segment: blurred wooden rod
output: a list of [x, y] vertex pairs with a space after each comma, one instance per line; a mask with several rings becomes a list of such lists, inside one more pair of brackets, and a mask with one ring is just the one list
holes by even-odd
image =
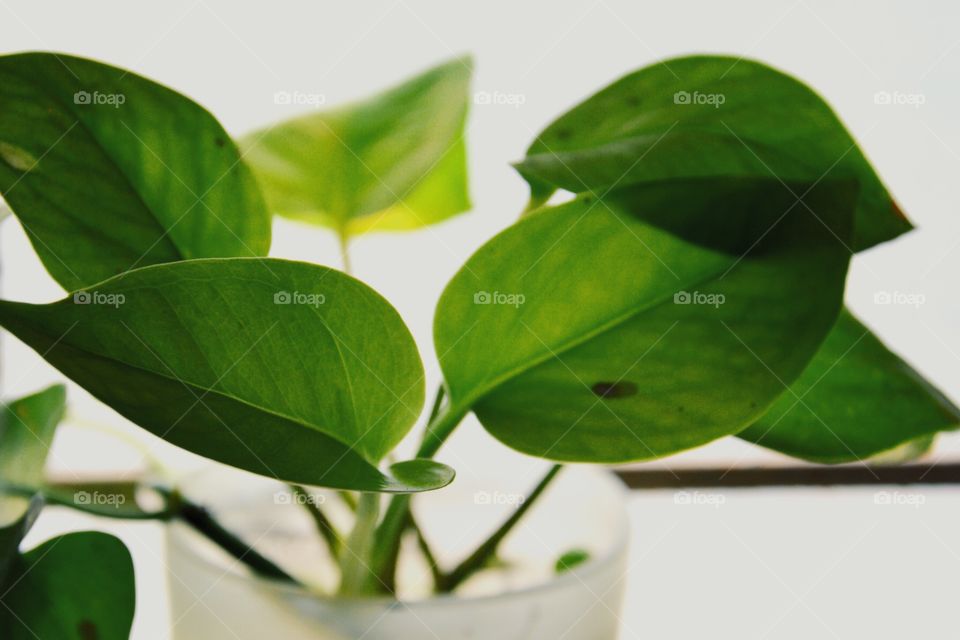
[[630, 489], [734, 488], [757, 487], [892, 485], [923, 485], [960, 484], [960, 463], [937, 463], [933, 462], [898, 465], [791, 466], [775, 467], [732, 468], [721, 467], [712, 468], [650, 469], [617, 469], [616, 473]]

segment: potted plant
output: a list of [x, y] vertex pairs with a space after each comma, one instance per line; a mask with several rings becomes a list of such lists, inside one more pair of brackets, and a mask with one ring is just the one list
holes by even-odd
[[[444, 382], [426, 411], [423, 367], [415, 341], [391, 303], [347, 273], [349, 239], [369, 231], [415, 229], [468, 210], [465, 138], [471, 61], [458, 58], [359, 104], [309, 113], [234, 141], [208, 112], [182, 95], [122, 69], [64, 55], [32, 53], [0, 57], [0, 191], [66, 297], [49, 305], [0, 301], [0, 324], [67, 376], [124, 417], [171, 443], [234, 469], [178, 484], [167, 479], [82, 486], [50, 483], [40, 470], [66, 402], [60, 385], [7, 404], [0, 422], [0, 463], [5, 524], [0, 533], [0, 627], [8, 638], [124, 638], [129, 632], [134, 606], [132, 564], [121, 542], [101, 532], [72, 533], [27, 550], [20, 542], [43, 504], [63, 505], [102, 515], [168, 521], [176, 637], [615, 638], [626, 546], [620, 493], [607, 477], [565, 463], [611, 464], [660, 458], [730, 435], [807, 461], [833, 463], [865, 460], [892, 450], [924, 451], [938, 431], [955, 428], [959, 411], [842, 306], [846, 272], [852, 255], [897, 237], [912, 228], [858, 147], [822, 98], [796, 79], [754, 61], [699, 55], [660, 62], [624, 77], [561, 116], [538, 135], [516, 168], [530, 186], [531, 199], [520, 220], [481, 246], [452, 279], [438, 302], [433, 335]], [[455, 471], [434, 457], [470, 412], [507, 448], [555, 462], [531, 492], [506, 499], [474, 494], [474, 503], [503, 501], [509, 514], [483, 543], [449, 561], [433, 551], [447, 541], [430, 531], [466, 503], [443, 503]], [[332, 228], [343, 247], [344, 270], [267, 256], [274, 213]], [[534, 584], [495, 580], [516, 570], [498, 552], [540, 517], [545, 532], [577, 531], [573, 540], [558, 536]], [[391, 454], [423, 413], [427, 422], [415, 458], [397, 462]], [[471, 598], [467, 584], [493, 576], [485, 595]], [[196, 588], [203, 592], [202, 605], [178, 598]], [[147, 488], [158, 502], [148, 509], [136, 496]], [[432, 516], [418, 510], [435, 498]]]

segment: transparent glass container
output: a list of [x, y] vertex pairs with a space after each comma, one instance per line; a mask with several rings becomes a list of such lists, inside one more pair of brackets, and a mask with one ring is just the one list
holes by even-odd
[[[167, 561], [174, 640], [209, 640], [214, 638], [308, 640], [332, 639], [397, 640], [431, 639], [448, 640], [611, 640], [617, 638], [627, 569], [628, 528], [623, 487], [611, 473], [587, 467], [571, 467], [564, 469], [504, 544], [499, 555], [505, 566], [479, 573], [451, 595], [429, 595], [426, 566], [416, 551], [414, 541], [406, 540], [398, 572], [399, 598], [348, 599], [329, 595], [336, 585], [331, 563], [304, 509], [283, 485], [233, 471], [204, 472], [183, 484], [186, 496], [209, 507], [219, 520], [310, 587], [298, 588], [253, 577], [245, 568], [182, 523], [167, 527]], [[493, 478], [482, 481], [459, 479], [449, 488], [416, 497], [416, 517], [442, 565], [449, 567], [472, 550], [523, 498]], [[558, 575], [554, 568], [558, 556], [573, 549], [588, 551], [590, 559]], [[338, 521], [350, 518], [333, 493], [311, 494]]]

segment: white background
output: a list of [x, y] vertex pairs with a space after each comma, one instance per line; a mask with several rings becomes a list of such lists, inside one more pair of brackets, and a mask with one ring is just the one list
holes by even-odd
[[[419, 340], [433, 387], [438, 378], [429, 336], [434, 303], [445, 282], [475, 248], [514, 219], [527, 200], [524, 184], [510, 167], [540, 128], [578, 101], [623, 74], [660, 58], [695, 52], [731, 53], [761, 59], [809, 81], [836, 108], [918, 230], [892, 244], [856, 257], [848, 285], [848, 303], [879, 334], [956, 401], [960, 399], [960, 337], [955, 276], [960, 266], [957, 181], [960, 174], [959, 10], [949, 2], [833, 2], [809, 0], [766, 2], [500, 2], [467, 3], [397, 1], [344, 3], [291, 2], [242, 6], [235, 2], [87, 3], [0, 0], [0, 53], [42, 49], [79, 54], [127, 67], [187, 94], [211, 110], [236, 135], [298, 112], [298, 107], [274, 105], [275, 91], [321, 93], [329, 105], [360, 97], [458, 53], [472, 52], [478, 61], [474, 90], [519, 95], [522, 106], [475, 105], [470, 118], [468, 139], [474, 211], [455, 220], [413, 234], [362, 237], [352, 248], [356, 274], [393, 301]], [[634, 551], [623, 637], [886, 638], [953, 633], [954, 576], [960, 568], [960, 500], [955, 489], [922, 490], [920, 506], [875, 505], [872, 490], [728, 492], [720, 508], [675, 504], [671, 493], [633, 497]], [[159, 532], [152, 524], [117, 529], [136, 553], [139, 595], [135, 638], [168, 638]], [[63, 294], [41, 268], [15, 220], [2, 226], [2, 288], [6, 298], [50, 302]], [[465, 475], [493, 466], [514, 470], [518, 491], [535, 479], [541, 464], [503, 451], [469, 421], [441, 456]], [[52, 465], [63, 474], [136, 465], [136, 455], [76, 428], [57, 440]], [[71, 423], [101, 423], [134, 435], [176, 469], [194, 468], [199, 460], [142, 433], [71, 386]], [[337, 265], [335, 245], [329, 233], [286, 222], [276, 223], [272, 254]], [[4, 392], [11, 396], [36, 390], [60, 376], [9, 336], [4, 343]], [[780, 460], [737, 442], [721, 442], [662, 464], [673, 465], [705, 460], [727, 464]], [[45, 514], [32, 539], [37, 541], [61, 529], [93, 525], [70, 513]], [[877, 291], [923, 294], [921, 307], [874, 305]], [[873, 96], [878, 90], [923, 95], [923, 106], [876, 105]], [[958, 447], [944, 437], [936, 459]]]

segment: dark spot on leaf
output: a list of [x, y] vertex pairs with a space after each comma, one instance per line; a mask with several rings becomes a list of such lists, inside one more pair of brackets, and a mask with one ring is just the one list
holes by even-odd
[[568, 140], [571, 136], [570, 130], [566, 129], [558, 129], [554, 134], [557, 139], [563, 141]]
[[635, 96], [631, 95], [626, 98], [626, 102], [628, 106], [633, 107], [640, 107], [640, 100]]
[[678, 412], [682, 412], [684, 411], [684, 407], [683, 406], [679, 406], [678, 408]]
[[617, 382], [597, 382], [591, 387], [591, 391], [596, 395], [602, 398], [614, 399], [628, 397], [636, 395], [638, 391], [638, 387], [635, 383], [627, 381], [619, 381]]
[[82, 640], [98, 640], [99, 636], [97, 627], [91, 620], [84, 619], [79, 622], [77, 629], [79, 636]]
[[215, 137], [215, 145], [222, 148], [225, 144], [225, 140], [221, 137], [217, 137], [216, 139]]

